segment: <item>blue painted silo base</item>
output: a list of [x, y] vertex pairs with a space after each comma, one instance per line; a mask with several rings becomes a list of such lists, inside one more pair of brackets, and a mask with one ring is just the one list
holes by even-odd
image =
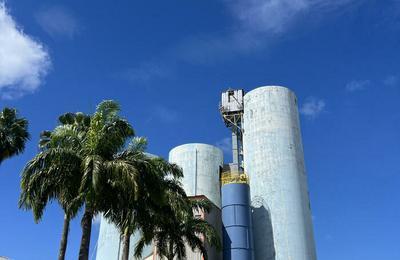
[[252, 224], [251, 217], [249, 185], [246, 183], [231, 183], [223, 185], [221, 189], [222, 203], [223, 240], [223, 260], [253, 260]]

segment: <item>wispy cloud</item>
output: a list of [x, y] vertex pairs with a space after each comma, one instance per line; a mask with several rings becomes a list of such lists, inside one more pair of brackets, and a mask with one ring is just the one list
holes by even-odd
[[52, 6], [43, 9], [36, 13], [35, 18], [38, 23], [46, 33], [47, 32], [51, 37], [60, 36], [66, 37], [72, 39], [77, 33], [79, 29], [79, 25], [77, 20], [70, 10], [65, 7], [59, 6]]
[[277, 33], [281, 33], [289, 26], [291, 21], [295, 18], [297, 14], [301, 13], [309, 8], [307, 1], [301, 0], [250, 0], [244, 1], [239, 0], [235, 1], [227, 1], [229, 7], [234, 14], [235, 18], [239, 20], [246, 30], [262, 32]]
[[319, 98], [313, 97], [309, 97], [302, 105], [300, 109], [300, 113], [305, 116], [312, 119], [317, 117], [318, 116], [324, 111], [326, 104], [324, 100]]
[[[383, 84], [386, 86], [393, 87], [397, 86], [399, 83], [399, 77], [395, 75], [391, 75], [387, 76], [383, 81]], [[399, 4], [400, 6], [400, 1]]]
[[346, 91], [350, 92], [354, 92], [363, 90], [367, 88], [367, 87], [371, 85], [371, 81], [369, 80], [353, 80], [346, 84]]
[[[131, 78], [135, 80], [159, 79], [161, 77], [170, 76], [174, 70], [168, 70], [168, 73], [158, 73], [159, 68], [172, 68], [182, 63], [198, 65], [202, 65], [213, 64], [253, 53], [268, 49], [271, 44], [290, 29], [295, 26], [296, 21], [310, 17], [322, 16], [346, 6], [361, 0], [247, 0], [221, 0], [230, 15], [231, 23], [224, 31], [217, 34], [209, 33], [198, 35], [190, 35], [160, 56], [156, 63], [152, 63], [152, 67], [141, 64], [131, 70], [133, 71]], [[154, 73], [154, 67], [158, 69]]]
[[189, 37], [176, 46], [174, 56], [181, 60], [193, 63], [214, 63], [219, 60], [225, 60], [241, 55], [267, 49], [275, 39], [284, 34], [296, 24], [295, 21], [309, 16], [316, 16], [332, 12], [351, 3], [357, 2], [360, 0], [338, 0], [334, 1], [326, 0], [223, 0], [225, 7], [231, 15], [232, 21], [232, 27], [224, 33], [216, 35], [210, 34], [200, 35], [196, 35]]
[[0, 1], [0, 97], [4, 99], [11, 99], [23, 96], [25, 94], [34, 92], [40, 85], [44, 77], [47, 73], [51, 64], [49, 55], [41, 43], [33, 39], [22, 31], [8, 11], [4, 3]]
[[230, 153], [232, 150], [232, 141], [231, 137], [226, 137], [222, 139], [218, 141], [217, 141], [215, 145], [219, 148], [225, 153]]
[[232, 11], [234, 18], [238, 20], [243, 27], [243, 30], [266, 33], [279, 34], [284, 32], [290, 28], [298, 18], [320, 14], [336, 10], [336, 9], [358, 1], [356, 0], [284, 0], [225, 0], [227, 7]]

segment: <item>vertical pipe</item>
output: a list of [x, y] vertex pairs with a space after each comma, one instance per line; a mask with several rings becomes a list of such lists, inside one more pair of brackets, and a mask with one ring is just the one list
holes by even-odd
[[252, 226], [250, 202], [250, 189], [248, 183], [238, 183], [232, 182], [232, 183], [224, 183], [221, 189], [222, 195], [222, 211], [223, 233], [223, 260], [252, 260], [253, 258]]
[[198, 170], [198, 151], [199, 150], [195, 149], [195, 175], [194, 179], [195, 183], [194, 191], [194, 195], [197, 195], [197, 186]]

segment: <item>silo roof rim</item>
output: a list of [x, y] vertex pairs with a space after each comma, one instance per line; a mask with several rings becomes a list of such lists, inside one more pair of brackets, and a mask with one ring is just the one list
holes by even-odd
[[220, 148], [214, 145], [203, 143], [186, 143], [184, 144], [183, 144], [176, 146], [175, 147], [171, 149], [171, 151], [178, 148], [186, 146], [206, 146], [208, 147], [217, 149], [223, 151]]
[[244, 95], [246, 96], [250, 93], [257, 91], [259, 91], [263, 89], [270, 89], [274, 88], [283, 89], [288, 91], [294, 94], [294, 92], [289, 88], [284, 86], [276, 85], [263, 85], [265, 86], [260, 86], [256, 88], [251, 90]]

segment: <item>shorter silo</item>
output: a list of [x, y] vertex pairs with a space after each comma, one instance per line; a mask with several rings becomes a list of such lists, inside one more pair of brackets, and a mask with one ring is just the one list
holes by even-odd
[[250, 198], [250, 189], [247, 175], [243, 173], [238, 174], [224, 173], [221, 179], [222, 184], [221, 188], [222, 204], [223, 241], [223, 260], [253, 260], [253, 254], [252, 221], [251, 217]]
[[223, 165], [223, 153], [221, 149], [211, 145], [198, 143], [187, 144], [181, 145], [172, 149], [169, 154], [169, 161], [176, 164], [182, 168], [184, 176], [182, 182], [184, 189], [188, 196], [204, 195], [205, 196], [218, 207], [220, 208], [221, 204], [220, 189], [220, 170]]

